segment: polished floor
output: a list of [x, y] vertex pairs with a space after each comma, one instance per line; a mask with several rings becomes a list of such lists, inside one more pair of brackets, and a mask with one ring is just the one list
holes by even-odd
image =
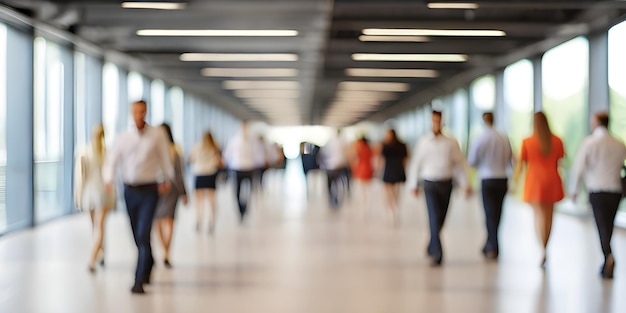
[[[182, 206], [178, 212], [172, 256], [173, 269], [167, 269], [159, 262], [146, 295], [134, 295], [130, 293], [136, 254], [132, 241], [126, 215], [122, 212], [111, 213], [107, 223], [106, 248], [106, 267], [91, 275], [87, 270], [87, 257], [91, 238], [88, 217], [82, 213], [34, 228], [0, 237], [0, 312], [191, 312], [302, 312], [462, 312], [467, 313], [508, 312], [626, 312], [626, 232], [618, 230], [613, 241], [617, 263], [615, 280], [604, 281], [597, 275], [602, 257], [592, 220], [559, 214], [556, 218], [546, 271], [539, 267], [540, 257], [529, 208], [512, 198], [507, 200], [501, 232], [501, 256], [499, 262], [486, 262], [479, 252], [485, 236], [479, 200], [455, 194], [444, 233], [445, 261], [441, 268], [431, 268], [425, 255], [428, 232], [424, 200], [404, 197], [400, 225], [394, 227], [383, 209], [382, 188], [378, 183], [371, 185], [367, 205], [357, 204], [356, 197], [336, 214], [328, 209], [321, 176], [311, 178], [308, 197], [302, 177], [291, 173], [282, 178], [278, 174], [270, 177], [264, 195], [258, 195], [252, 200], [250, 218], [242, 227], [238, 223], [231, 187], [222, 187], [219, 192], [219, 219], [215, 234], [211, 236], [205, 230], [196, 234], [193, 210]], [[154, 237], [155, 254], [158, 259], [161, 253]]]

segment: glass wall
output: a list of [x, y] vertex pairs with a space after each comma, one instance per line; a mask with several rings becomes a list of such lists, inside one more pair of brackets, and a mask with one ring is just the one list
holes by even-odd
[[583, 37], [578, 37], [552, 49], [546, 52], [542, 60], [543, 90], [543, 111], [547, 114], [552, 131], [563, 140], [566, 153], [564, 165], [565, 169], [569, 169], [581, 141], [588, 134], [588, 88], [589, 66], [589, 44], [587, 39]]
[[163, 80], [154, 80], [151, 85], [151, 89], [150, 118], [149, 122], [154, 125], [162, 124], [165, 120], [165, 86]]
[[[626, 38], [626, 22], [623, 22], [609, 29], [608, 36], [608, 57], [610, 104], [609, 108], [611, 117], [610, 126], [611, 132], [626, 142], [626, 48], [626, 43], [623, 38]], [[618, 218], [616, 222], [622, 226], [626, 227], [626, 201], [622, 201]]]
[[65, 206], [65, 194], [64, 185], [65, 181], [64, 152], [65, 139], [64, 132], [64, 115], [66, 98], [72, 99], [72, 94], [66, 92], [66, 88], [68, 79], [67, 70], [72, 68], [71, 63], [71, 54], [68, 49], [41, 37], [37, 37], [34, 43], [34, 60], [35, 64], [34, 73], [35, 77], [34, 84], [34, 151], [35, 219], [38, 223], [65, 214], [70, 209]]
[[470, 88], [471, 100], [471, 106], [469, 118], [470, 122], [470, 127], [469, 134], [470, 140], [476, 138], [481, 133], [484, 128], [484, 125], [482, 119], [482, 113], [490, 111], [494, 111], [495, 105], [495, 77], [492, 75], [487, 75], [477, 79], [472, 83]]
[[458, 141], [461, 148], [464, 152], [467, 150], [469, 134], [468, 118], [469, 110], [469, 99], [467, 91], [464, 89], [460, 89], [455, 92], [452, 96], [451, 100], [452, 112], [453, 112], [452, 116], [453, 118], [451, 122], [454, 126], [454, 136]]
[[7, 156], [7, 103], [7, 28], [4, 24], [0, 24], [0, 233], [4, 231], [7, 227], [6, 196], [6, 178]]
[[119, 92], [119, 74], [117, 66], [111, 63], [106, 63], [103, 68], [103, 85], [102, 83], [103, 94], [102, 119], [105, 130], [105, 143], [110, 147], [114, 140], [117, 133], [117, 127], [119, 115], [119, 104], [118, 102], [120, 97]]
[[533, 94], [534, 90], [533, 85], [533, 63], [529, 60], [521, 60], [507, 67], [504, 71], [504, 106], [497, 114], [502, 115], [504, 121], [502, 130], [507, 133], [515, 155], [519, 155], [522, 140], [532, 134], [532, 122], [534, 110], [533, 99]]

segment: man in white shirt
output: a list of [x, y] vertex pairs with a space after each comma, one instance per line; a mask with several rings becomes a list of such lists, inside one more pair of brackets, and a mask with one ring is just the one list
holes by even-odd
[[430, 230], [430, 240], [427, 251], [432, 260], [432, 266], [438, 266], [442, 264], [443, 254], [440, 233], [446, 217], [453, 185], [452, 180], [456, 175], [460, 186], [464, 188], [468, 196], [472, 193], [468, 185], [467, 168], [464, 156], [458, 143], [455, 139], [442, 134], [442, 112], [432, 111], [432, 133], [423, 138], [416, 146], [413, 154], [414, 156], [411, 167], [413, 172], [408, 186], [412, 186], [414, 195], [419, 196], [419, 184], [423, 185], [428, 210]]
[[[349, 189], [348, 164], [347, 146], [341, 137], [341, 130], [338, 130], [336, 135], [323, 147], [319, 150], [319, 156], [322, 168], [326, 171], [330, 205], [334, 209], [338, 209], [343, 199], [342, 196], [346, 195]], [[345, 186], [345, 190], [340, 190], [342, 182]]]
[[513, 153], [508, 138], [493, 127], [494, 121], [493, 113], [488, 112], [483, 114], [483, 118], [486, 128], [482, 135], [475, 140], [471, 146], [468, 157], [468, 162], [470, 166], [477, 168], [481, 183], [482, 196], [487, 232], [488, 236], [482, 253], [489, 259], [496, 259], [499, 253], [498, 232], [504, 199], [508, 190], [507, 170], [512, 165]]
[[103, 168], [103, 178], [107, 190], [111, 191], [117, 172], [121, 173], [121, 178], [124, 184], [124, 196], [136, 245], [138, 249], [138, 259], [135, 277], [135, 282], [131, 292], [140, 294], [144, 293], [143, 285], [149, 283], [151, 271], [154, 263], [150, 241], [150, 235], [159, 194], [167, 192], [174, 177], [174, 170], [170, 157], [169, 143], [165, 134], [161, 129], [152, 127], [145, 122], [145, 118], [147, 111], [147, 104], [143, 101], [139, 101], [132, 104], [132, 116], [135, 124], [128, 130], [119, 135], [112, 150], [108, 155]]
[[[240, 222], [243, 223], [247, 210], [247, 205], [249, 201], [252, 189], [255, 174], [265, 163], [265, 149], [262, 143], [256, 138], [249, 134], [248, 121], [243, 121], [241, 125], [241, 130], [228, 144], [224, 152], [224, 158], [227, 165], [228, 169], [235, 172], [236, 180], [236, 193], [240, 214]], [[249, 191], [244, 193], [242, 190], [242, 185], [246, 180], [249, 185]]]
[[591, 119], [592, 134], [585, 138], [581, 143], [571, 174], [570, 192], [575, 201], [579, 185], [583, 179], [589, 194], [589, 198], [598, 230], [605, 261], [601, 271], [602, 278], [612, 279], [615, 263], [610, 244], [614, 226], [614, 221], [622, 196], [620, 173], [626, 159], [626, 148], [622, 141], [612, 136], [608, 131], [609, 121], [608, 113], [601, 112], [594, 115]]

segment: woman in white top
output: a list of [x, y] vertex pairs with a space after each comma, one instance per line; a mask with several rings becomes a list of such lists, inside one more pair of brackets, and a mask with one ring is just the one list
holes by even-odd
[[115, 198], [112, 192], [106, 193], [102, 176], [102, 167], [105, 157], [104, 132], [102, 125], [99, 125], [94, 128], [91, 138], [91, 142], [79, 152], [76, 159], [75, 174], [75, 189], [74, 191], [75, 203], [78, 209], [89, 211], [93, 229], [94, 241], [90, 260], [88, 265], [91, 272], [95, 272], [95, 264], [99, 254], [102, 252], [101, 265], [104, 265], [104, 252], [103, 248], [104, 228], [105, 218], [108, 212], [113, 206], [115, 202]]
[[208, 199], [210, 208], [209, 233], [213, 233], [215, 225], [216, 213], [215, 199], [216, 181], [219, 169], [223, 167], [223, 161], [221, 153], [210, 132], [206, 132], [203, 136], [202, 141], [196, 144], [190, 152], [188, 161], [192, 166], [193, 173], [196, 177], [195, 182], [196, 208], [197, 212], [196, 229], [198, 232], [201, 227], [203, 219], [203, 215], [206, 199]]

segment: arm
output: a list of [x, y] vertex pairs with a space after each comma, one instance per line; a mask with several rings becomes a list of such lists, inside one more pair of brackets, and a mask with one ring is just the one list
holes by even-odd
[[175, 161], [175, 171], [176, 181], [175, 183], [177, 188], [182, 195], [183, 197], [183, 204], [187, 204], [188, 200], [187, 197], [187, 193], [185, 185], [185, 173], [182, 160], [183, 160], [182, 154], [178, 151], [176, 152]]
[[115, 144], [112, 149], [107, 155], [104, 162], [102, 170], [102, 174], [103, 180], [105, 184], [105, 191], [109, 192], [112, 190], [112, 186], [115, 179], [115, 175], [117, 171], [117, 167], [121, 158], [122, 150], [123, 139], [117, 139]]
[[478, 139], [472, 143], [469, 150], [467, 161], [469, 165], [469, 166], [474, 167], [474, 168], [478, 166], [479, 160], [478, 156], [480, 144], [479, 139]]
[[86, 174], [85, 166], [86, 166], [84, 157], [82, 153], [78, 153], [74, 170], [74, 200], [75, 206], [79, 209], [83, 209], [79, 206], [81, 206], [82, 200], [82, 196]]
[[587, 162], [587, 154], [586, 141], [583, 141], [580, 146], [571, 170], [570, 182], [569, 189], [570, 193], [575, 200], [576, 195], [581, 182], [585, 166]]
[[161, 193], [166, 193], [169, 189], [172, 182], [175, 182], [175, 170], [173, 164], [172, 155], [169, 141], [163, 131], [159, 129], [160, 134], [160, 138], [157, 139], [157, 152], [162, 173], [163, 177], [163, 182], [160, 189]]

